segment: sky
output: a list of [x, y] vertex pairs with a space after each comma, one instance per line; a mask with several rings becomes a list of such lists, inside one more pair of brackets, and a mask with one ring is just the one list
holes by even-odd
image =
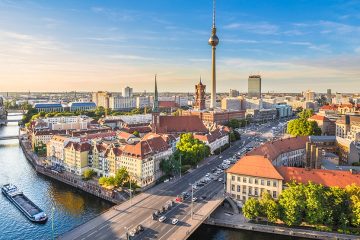
[[[0, 91], [97, 91], [102, 90], [119, 91], [126, 86], [133, 87], [136, 92], [153, 91], [154, 74], [157, 74], [159, 92], [194, 92], [194, 86], [201, 77], [210, 92], [211, 72], [211, 48], [207, 43], [211, 33], [212, 21], [212, 0], [185, 1], [181, 0], [116, 0], [112, 1], [76, 0], [49, 1], [45, 0], [20, 1], [0, 0]], [[250, 74], [262, 74], [262, 92], [301, 92], [309, 89], [319, 92], [325, 92], [329, 87], [334, 92], [360, 92], [360, 0], [341, 1], [337, 0], [216, 0], [216, 18], [217, 34], [220, 40], [217, 50], [217, 92], [226, 92], [232, 89], [247, 91], [247, 79]]]

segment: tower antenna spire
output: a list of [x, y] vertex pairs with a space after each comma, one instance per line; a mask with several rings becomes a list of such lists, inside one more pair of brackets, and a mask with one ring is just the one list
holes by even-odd
[[215, 0], [213, 0], [213, 28], [215, 28], [215, 14], [216, 16], [215, 8], [215, 4], [216, 4]]

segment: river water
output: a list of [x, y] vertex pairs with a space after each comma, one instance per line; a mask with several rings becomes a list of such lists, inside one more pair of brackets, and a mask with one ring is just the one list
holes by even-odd
[[[37, 174], [25, 157], [18, 143], [18, 140], [8, 140], [4, 141], [0, 141], [0, 185], [7, 183], [12, 183], [16, 185], [35, 203], [49, 215], [49, 220], [44, 224], [35, 224], [31, 222], [14, 206], [8, 201], [6, 197], [0, 194], [0, 240], [51, 239], [95, 217], [112, 206], [112, 204], [84, 192], [80, 191], [51, 179]], [[244, 231], [239, 231], [203, 225], [189, 238], [193, 240], [258, 240], [277, 239], [281, 240], [290, 239], [300, 239], [283, 236]], [[19, 129], [16, 123], [9, 123], [7, 126], [0, 128], [0, 136], [8, 136], [18, 134]], [[52, 213], [52, 207], [55, 208], [53, 222], [51, 217]], [[9, 116], [9, 119], [15, 119], [20, 117]], [[54, 231], [52, 231], [52, 221], [54, 225]]]

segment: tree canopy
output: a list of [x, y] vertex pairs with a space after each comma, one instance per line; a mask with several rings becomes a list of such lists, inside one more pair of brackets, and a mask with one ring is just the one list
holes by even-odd
[[183, 133], [185, 134], [181, 134], [180, 139], [176, 146], [177, 150], [178, 150], [175, 154], [176, 159], [178, 159], [180, 154], [181, 154], [182, 160], [182, 164], [185, 165], [191, 165], [193, 166], [198, 164], [199, 162], [210, 154], [210, 150], [208, 146], [200, 140], [194, 138], [192, 133]]
[[313, 115], [313, 111], [311, 109], [307, 109], [302, 111], [298, 114], [299, 118], [289, 121], [287, 127], [287, 132], [292, 135], [295, 136], [302, 136], [317, 135], [321, 135], [321, 130], [318, 126], [317, 122], [315, 121], [308, 121], [308, 118], [312, 116]]

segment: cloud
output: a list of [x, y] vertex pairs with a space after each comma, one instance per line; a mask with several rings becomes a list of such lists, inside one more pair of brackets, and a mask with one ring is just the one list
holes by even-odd
[[360, 53], [360, 47], [356, 47], [358, 48], [355, 48], [355, 52], [358, 53]]
[[142, 16], [139, 12], [135, 11], [125, 10], [118, 10], [107, 8], [96, 6], [92, 7], [91, 6], [91, 11], [97, 14], [103, 15], [112, 21], [117, 22], [124, 22], [133, 21], [137, 19]]
[[157, 59], [151, 57], [147, 57], [135, 55], [123, 55], [119, 54], [121, 55], [112, 55], [108, 57], [115, 59], [128, 60], [132, 60], [149, 61], [153, 61]]
[[278, 34], [279, 30], [279, 27], [276, 25], [271, 24], [266, 22], [263, 22], [259, 23], [232, 23], [224, 26], [224, 29], [233, 30], [242, 30], [247, 31], [253, 33], [259, 34], [270, 35]]

